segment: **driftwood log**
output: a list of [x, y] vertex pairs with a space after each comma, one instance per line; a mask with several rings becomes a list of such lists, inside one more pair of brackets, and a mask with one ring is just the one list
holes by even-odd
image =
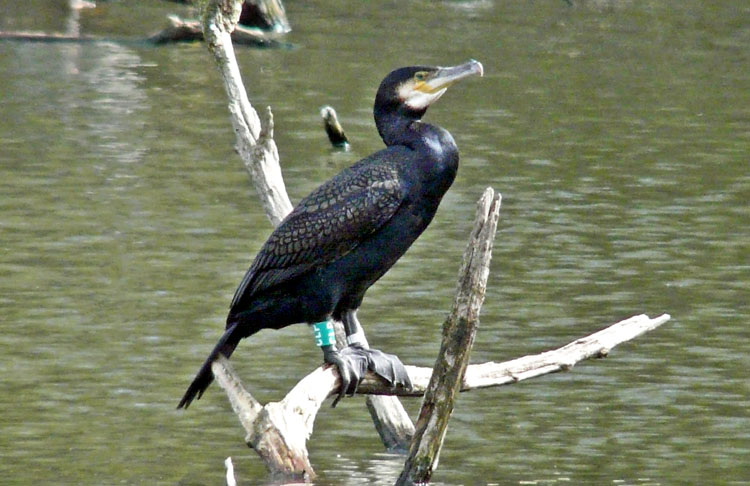
[[[244, 0], [239, 8], [241, 12], [235, 27], [230, 33], [233, 43], [240, 44], [266, 47], [283, 45], [278, 40], [280, 36], [292, 31], [283, 4], [281, 0]], [[175, 15], [168, 16], [169, 25], [161, 31], [153, 35], [149, 39], [152, 43], [161, 44], [175, 42], [203, 41], [204, 37], [202, 22], [198, 20], [184, 20]]]
[[[148, 40], [155, 44], [164, 44], [178, 42], [187, 42], [200, 41], [204, 39], [204, 35], [201, 22], [197, 20], [189, 20], [183, 19], [176, 15], [170, 15], [167, 17], [168, 25], [160, 31], [150, 36]], [[269, 32], [253, 27], [249, 27], [238, 25], [231, 34], [232, 41], [236, 44], [260, 47], [277, 47], [286, 45], [279, 40], [279, 33], [275, 32]]]
[[[444, 326], [444, 341], [435, 368], [406, 367], [413, 384], [412, 390], [390, 389], [376, 376], [367, 374], [356, 392], [367, 395], [368, 406], [386, 447], [406, 448], [411, 444], [410, 453], [398, 484], [427, 482], [436, 464], [450, 411], [457, 391], [509, 384], [541, 375], [569, 369], [580, 360], [606, 356], [614, 346], [655, 328], [669, 320], [667, 313], [653, 320], [644, 315], [633, 317], [555, 350], [502, 363], [467, 364], [486, 283], [500, 200], [490, 188], [480, 201], [474, 230], [464, 258], [454, 310]], [[272, 474], [288, 479], [312, 479], [315, 473], [309, 461], [306, 442], [312, 432], [315, 417], [324, 400], [338, 390], [339, 378], [335, 369], [325, 364], [304, 378], [280, 401], [262, 405], [246, 390], [226, 359], [218, 359], [211, 367], [217, 381], [225, 391], [246, 432], [246, 442], [257, 451]], [[285, 189], [273, 134], [273, 117], [268, 107], [263, 123], [248, 100], [233, 51], [230, 35], [239, 17], [241, 0], [210, 0], [204, 6], [202, 24], [204, 36], [220, 70], [229, 100], [228, 106], [236, 136], [236, 148], [246, 166], [271, 223], [276, 226], [292, 208]], [[426, 394], [415, 436], [415, 429], [395, 395], [416, 396]]]
[[[231, 33], [232, 41], [237, 44], [259, 47], [284, 47], [289, 45], [280, 40], [283, 35], [292, 31], [281, 0], [245, 0], [242, 5], [239, 23]], [[99, 36], [81, 35], [80, 30], [80, 10], [97, 7], [95, 3], [83, 0], [69, 0], [65, 32], [13, 31], [0, 31], [0, 39], [28, 42], [65, 42], [78, 43], [97, 42], [111, 39]], [[204, 39], [202, 24], [197, 20], [186, 20], [170, 14], [167, 18], [168, 25], [160, 31], [148, 37], [146, 41], [156, 44], [199, 41]], [[141, 40], [125, 39], [117, 39], [118, 42], [125, 43], [143, 42]]]

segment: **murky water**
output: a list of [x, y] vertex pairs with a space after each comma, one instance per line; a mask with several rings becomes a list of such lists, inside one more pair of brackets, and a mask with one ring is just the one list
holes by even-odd
[[[360, 315], [372, 343], [414, 364], [432, 365], [477, 197], [490, 184], [504, 195], [490, 285], [472, 361], [507, 359], [557, 346], [634, 314], [670, 312], [674, 319], [659, 330], [616, 349], [607, 360], [581, 364], [569, 373], [460, 396], [434, 484], [728, 484], [750, 484], [750, 365], [748, 285], [750, 281], [750, 8], [743, 2], [576, 1], [494, 2], [289, 2], [285, 5], [294, 28], [290, 50], [237, 49], [247, 86], [255, 106], [272, 105], [288, 189], [294, 201], [340, 169], [381, 147], [370, 114], [376, 84], [393, 67], [414, 63], [454, 64], [473, 58], [483, 61], [487, 75], [452, 88], [426, 118], [451, 130], [463, 154], [460, 173], [431, 227], [392, 271], [369, 291]], [[231, 455], [243, 484], [264, 484], [266, 475], [216, 386], [184, 414], [174, 409], [186, 385], [220, 334], [228, 302], [247, 265], [270, 229], [236, 155], [219, 78], [202, 44], [154, 48], [138, 41], [162, 26], [167, 12], [185, 12], [176, 3], [108, 1], [72, 20], [79, 31], [111, 40], [84, 44], [0, 42], [0, 385], [0, 475], [4, 484], [221, 484], [224, 458]], [[309, 448], [322, 485], [394, 483], [403, 459], [383, 452], [360, 397], [320, 413]], [[298, 325], [280, 332], [263, 332], [242, 345], [232, 361], [260, 400], [276, 399], [321, 360], [307, 329]], [[20, 3], [0, 0], [0, 28], [64, 31], [72, 25], [64, 1]], [[336, 107], [354, 145], [349, 154], [331, 152], [320, 126], [317, 109], [328, 102]]]

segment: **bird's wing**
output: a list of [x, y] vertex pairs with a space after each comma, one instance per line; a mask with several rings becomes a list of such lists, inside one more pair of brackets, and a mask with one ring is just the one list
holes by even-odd
[[244, 277], [233, 298], [231, 309], [256, 293], [288, 281], [314, 268], [326, 265], [349, 252], [390, 219], [404, 200], [406, 192], [395, 165], [387, 163], [371, 164], [358, 163], [325, 183], [301, 201], [297, 206], [273, 232], [261, 249]]

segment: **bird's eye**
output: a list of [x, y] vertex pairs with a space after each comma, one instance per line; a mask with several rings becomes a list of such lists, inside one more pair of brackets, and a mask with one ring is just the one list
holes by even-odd
[[417, 81], [422, 81], [426, 80], [427, 76], [427, 72], [422, 71], [415, 73], [415, 76], [414, 76]]

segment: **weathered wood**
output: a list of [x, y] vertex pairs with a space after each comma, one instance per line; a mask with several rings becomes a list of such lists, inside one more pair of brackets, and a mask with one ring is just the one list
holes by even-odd
[[[644, 315], [637, 315], [607, 327], [595, 333], [575, 340], [565, 346], [538, 354], [529, 355], [505, 362], [490, 362], [468, 365], [461, 387], [462, 392], [483, 388], [509, 385], [547, 374], [570, 370], [575, 364], [581, 361], [606, 357], [615, 346], [629, 341], [647, 332], [654, 330], [671, 319], [670, 314], [663, 314], [655, 318]], [[431, 368], [406, 365], [405, 367], [413, 386], [411, 391], [399, 389], [390, 391], [379, 378], [368, 373], [358, 387], [358, 393], [367, 394], [393, 393], [402, 396], [419, 396], [425, 393], [433, 371]], [[308, 386], [324, 386], [328, 383], [322, 382]]]
[[[297, 386], [291, 390], [283, 400], [262, 405], [245, 389], [227, 359], [221, 356], [212, 363], [212, 371], [218, 383], [226, 393], [234, 410], [246, 432], [245, 443], [257, 452], [271, 475], [296, 480], [312, 480], [315, 476], [306, 447], [306, 442], [311, 434], [315, 415], [327, 396], [327, 390], [313, 389]], [[310, 409], [316, 411], [311, 414]]]
[[[503, 362], [488, 362], [480, 364], [472, 364], [468, 366], [461, 386], [461, 393], [477, 389], [509, 385], [548, 374], [569, 370], [580, 361], [603, 358], [616, 346], [629, 341], [645, 333], [656, 329], [671, 319], [670, 314], [663, 314], [655, 318], [644, 315], [637, 315], [609, 326], [593, 334], [577, 339], [562, 347], [537, 354], [529, 355]], [[366, 395], [390, 395], [418, 397], [424, 395], [432, 375], [433, 368], [404, 365], [413, 385], [411, 391], [400, 388], [392, 389], [377, 376], [369, 372], [364, 377], [357, 390], [357, 394]], [[329, 367], [323, 365], [302, 379], [297, 384], [303, 389], [325, 389], [326, 396], [330, 396], [338, 392], [338, 384], [335, 370], [331, 370], [331, 375], [318, 372]]]
[[[274, 402], [261, 406], [243, 386], [232, 370], [228, 360], [221, 356], [212, 365], [212, 371], [219, 384], [226, 392], [234, 410], [247, 434], [246, 443], [256, 450], [271, 473], [289, 479], [311, 479], [315, 476], [306, 447], [306, 441], [311, 435], [316, 414], [325, 399], [341, 385], [336, 367], [322, 366], [302, 380], [279, 402]], [[492, 246], [490, 239], [494, 237], [500, 198], [494, 196], [494, 191], [488, 189], [479, 203], [483, 209], [478, 215], [463, 265], [464, 273], [473, 273], [472, 278], [461, 278], [455, 301], [453, 321], [460, 319], [475, 321], [481, 301], [466, 293], [477, 292], [483, 293], [488, 272], [489, 256]], [[384, 429], [380, 435], [386, 435], [393, 445], [392, 449], [405, 448], [405, 441], [400, 439], [399, 434], [414, 435], [414, 430], [396, 418], [393, 423], [401, 423], [399, 430]], [[456, 367], [446, 361], [444, 373], [440, 372], [435, 375], [451, 374]], [[473, 338], [458, 344], [467, 354]], [[461, 372], [454, 377], [456, 393], [461, 382]], [[451, 349], [449, 355], [458, 357], [463, 351], [458, 349]], [[373, 399], [369, 407], [375, 407], [378, 399]], [[362, 345], [368, 346], [365, 336]], [[458, 366], [462, 372], [466, 364]], [[389, 388], [385, 393], [393, 393]]]
[[[183, 19], [174, 14], [167, 17], [168, 25], [160, 31], [150, 36], [148, 40], [155, 44], [163, 44], [175, 42], [187, 42], [200, 41], [204, 40], [203, 28], [201, 22], [197, 20], [189, 20]], [[235, 29], [231, 33], [231, 38], [234, 44], [247, 45], [261, 47], [272, 47], [281, 45], [277, 38], [278, 34], [270, 33], [257, 28], [236, 25]]]
[[[313, 479], [315, 473], [309, 461], [305, 444], [312, 433], [315, 418], [325, 399], [337, 393], [340, 382], [335, 368], [323, 365], [300, 380], [281, 402], [275, 402], [260, 406], [244, 388], [226, 359], [222, 357], [211, 367], [220, 386], [224, 388], [243, 427], [247, 433], [246, 442], [257, 451], [273, 474], [291, 479]], [[657, 328], [671, 319], [667, 313], [656, 318], [640, 315], [621, 321], [593, 334], [576, 340], [560, 348], [500, 363], [490, 362], [468, 366], [461, 387], [461, 391], [497, 386], [509, 385], [546, 374], [569, 370], [579, 361], [607, 356], [612, 348]], [[413, 384], [412, 390], [390, 388], [380, 377], [368, 372], [358, 387], [357, 394], [393, 394], [403, 396], [422, 396], [427, 389], [434, 369], [406, 365], [406, 369]], [[304, 457], [304, 462], [287, 459], [294, 456]], [[269, 430], [269, 437], [262, 437]], [[290, 455], [289, 450], [299, 451]]]
[[205, 3], [202, 19], [202, 26], [208, 49], [212, 53], [221, 73], [228, 99], [228, 107], [236, 138], [236, 149], [251, 177], [269, 220], [275, 227], [293, 208], [286, 191], [280, 167], [278, 152], [273, 136], [273, 119], [270, 107], [267, 109], [265, 122], [262, 127], [259, 116], [249, 101], [241, 76], [234, 52], [230, 34], [235, 29], [241, 10], [241, 2], [234, 0], [212, 0]]
[[[387, 451], [398, 452], [406, 452], [411, 443], [415, 428], [405, 409], [397, 397], [390, 395], [367, 395], [366, 404], [376, 429]], [[335, 321], [337, 347], [342, 350], [347, 344], [343, 324]], [[361, 333], [360, 344], [364, 347], [369, 348], [369, 343], [362, 327], [358, 326], [354, 333]]]
[[226, 476], [225, 474], [227, 486], [236, 486], [236, 480], [234, 474], [234, 467], [230, 456], [225, 459]]
[[[305, 443], [311, 433], [316, 414], [325, 399], [339, 389], [339, 380], [335, 368], [322, 366], [299, 382], [282, 401], [261, 405], [246, 392], [224, 359], [219, 359], [212, 368], [218, 382], [224, 388], [247, 433], [246, 442], [257, 450], [270, 470], [287, 478], [312, 479], [314, 472], [308, 458]], [[209, 0], [204, 6], [202, 23], [207, 46], [213, 54], [221, 72], [229, 100], [229, 110], [237, 139], [236, 147], [255, 185], [271, 224], [277, 225], [292, 208], [285, 190], [273, 136], [273, 119], [269, 108], [264, 125], [248, 100], [240, 75], [229, 34], [238, 21], [239, 0]], [[605, 356], [612, 347], [660, 325], [670, 318], [666, 314], [655, 320], [641, 315], [618, 324], [586, 338], [576, 341], [561, 349], [504, 363], [490, 363], [466, 367], [461, 390], [513, 383], [539, 375], [568, 369], [580, 359]], [[359, 386], [358, 393], [417, 395], [425, 393], [433, 369], [406, 366], [407, 371], [414, 386], [413, 390], [390, 389], [378, 378], [369, 373]], [[470, 307], [473, 297], [456, 305]]]
[[477, 215], [469, 243], [465, 251], [459, 277], [457, 290], [452, 311], [444, 323], [441, 347], [423, 401], [416, 427], [415, 435], [403, 470], [396, 484], [403, 485], [428, 482], [437, 463], [449, 420], [466, 371], [478, 324], [480, 310], [484, 299], [493, 243], [495, 236], [501, 201], [501, 197], [488, 187], [478, 204]]
[[415, 431], [415, 426], [409, 417], [403, 405], [395, 395], [391, 395], [392, 389], [388, 388], [388, 392], [384, 394], [369, 394], [366, 398], [366, 405], [380, 437], [387, 450], [393, 452], [407, 452]]
[[262, 406], [245, 388], [240, 380], [234, 372], [228, 360], [222, 356], [221, 358], [212, 363], [212, 371], [217, 382], [221, 388], [225, 390], [233, 410], [237, 416], [245, 430], [250, 430], [257, 418], [262, 408]]

